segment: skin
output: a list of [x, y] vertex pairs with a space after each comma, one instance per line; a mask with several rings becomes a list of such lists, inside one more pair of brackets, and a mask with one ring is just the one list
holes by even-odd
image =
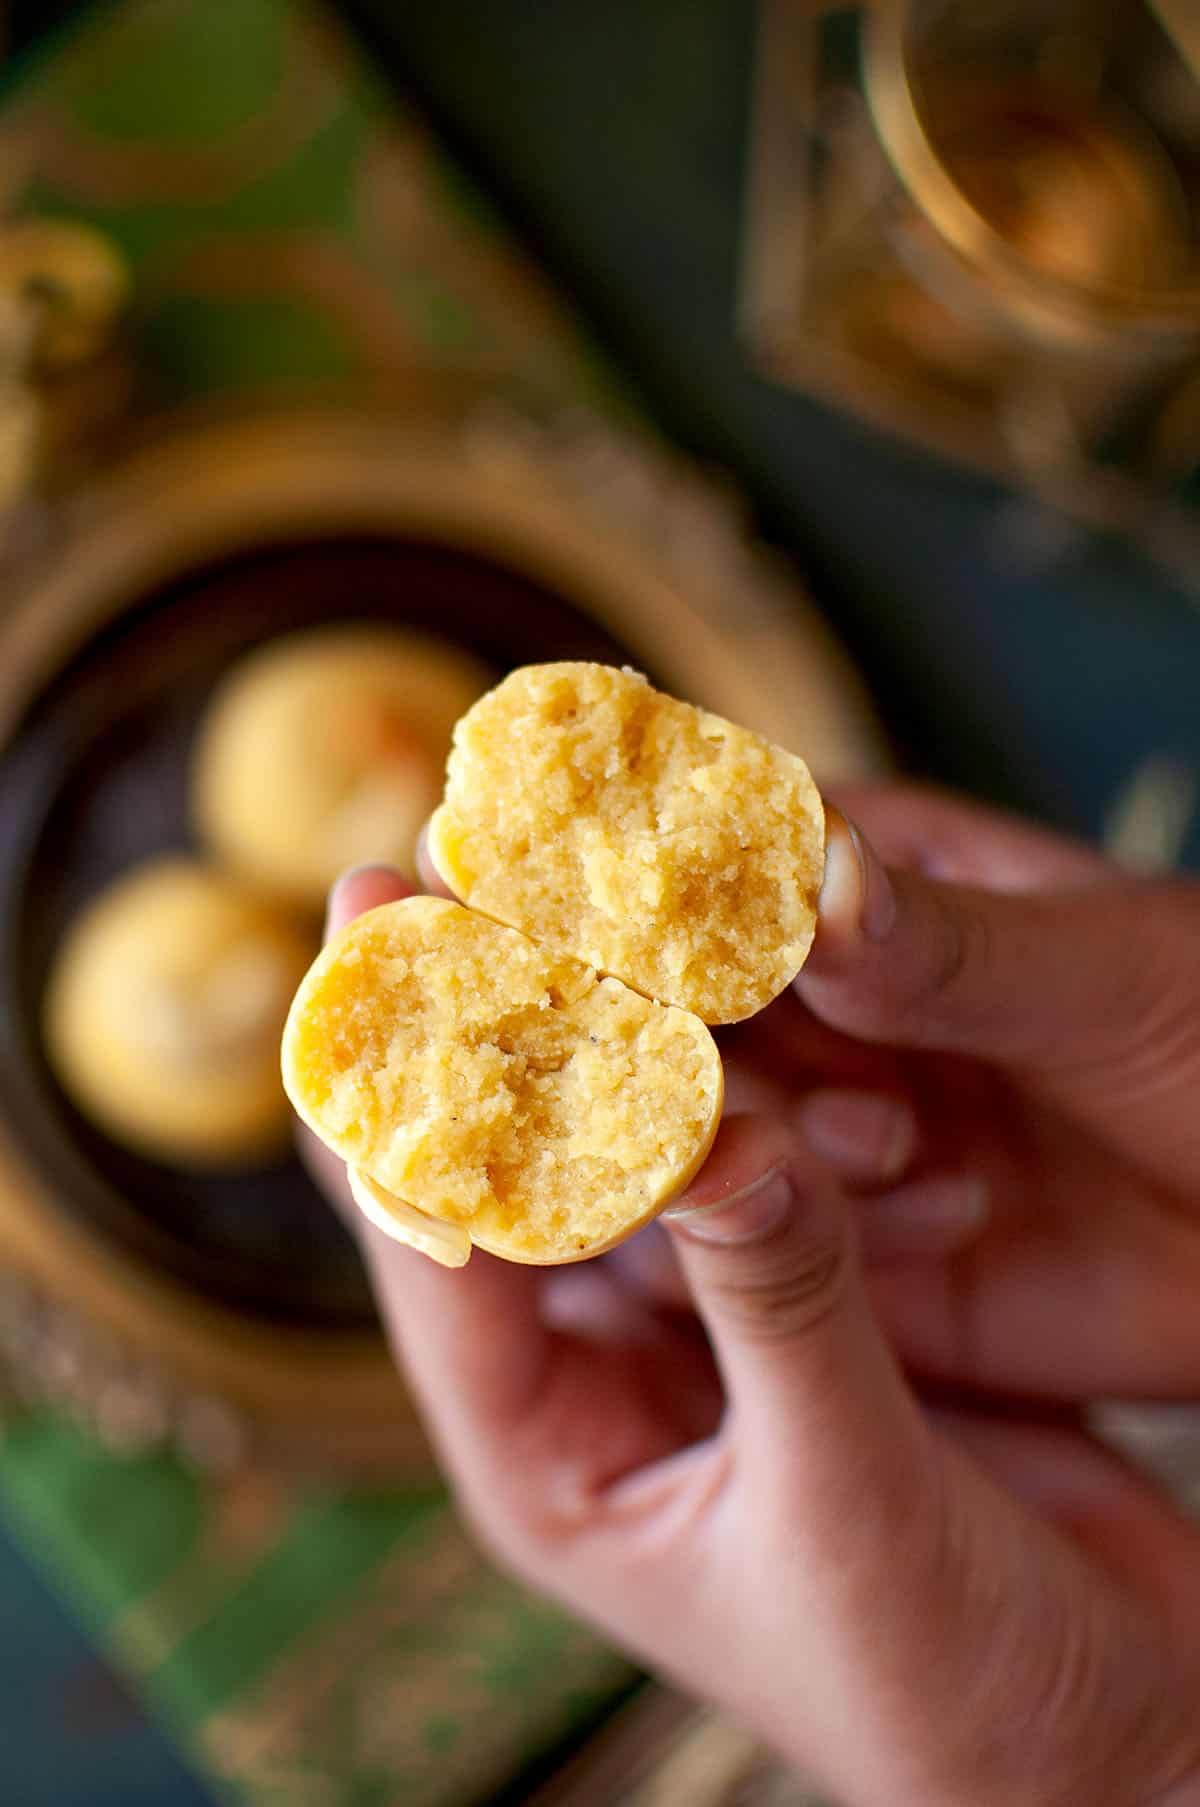
[[[925, 791], [883, 787], [844, 794], [855, 828], [835, 812], [814, 952], [792, 993], [727, 1037], [728, 1111], [710, 1159], [670, 1216], [605, 1259], [568, 1270], [523, 1270], [482, 1256], [451, 1274], [359, 1225], [385, 1322], [465, 1512], [499, 1560], [587, 1616], [656, 1670], [738, 1714], [851, 1807], [1200, 1807], [1200, 1534], [1083, 1428], [1095, 1397], [1195, 1397], [1200, 1380], [1200, 884], [1128, 879], [1085, 849]], [[331, 902], [335, 924], [405, 889], [396, 876], [371, 869], [344, 879]], [[313, 1153], [336, 1198], [337, 1171]]]

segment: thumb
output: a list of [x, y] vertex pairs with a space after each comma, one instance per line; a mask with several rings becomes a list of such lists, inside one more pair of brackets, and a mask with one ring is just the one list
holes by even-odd
[[861, 1280], [851, 1215], [829, 1176], [775, 1119], [746, 1115], [726, 1118], [702, 1174], [665, 1217], [697, 1309], [709, 1333], [736, 1425], [740, 1456], [770, 1479], [770, 1492], [782, 1481], [790, 1511], [823, 1551], [852, 1520], [866, 1556], [880, 1542], [879, 1510], [910, 1525], [921, 1517], [929, 1482], [928, 1431], [872, 1317]]
[[[1164, 1787], [1194, 1761], [1191, 1714], [1180, 1715], [1177, 1658], [1134, 1593], [997, 1486], [922, 1418], [872, 1319], [861, 1282], [848, 1211], [829, 1182], [774, 1121], [749, 1116], [727, 1120], [700, 1178], [667, 1218], [726, 1385], [731, 1423], [717, 1522], [732, 1532], [728, 1585], [751, 1606], [747, 1635], [720, 1623], [721, 1696], [847, 1800], [936, 1804], [1171, 1800]], [[721, 1578], [709, 1584], [709, 1598], [725, 1598]]]
[[[952, 1051], [1048, 1072], [1125, 1063], [1156, 1050], [1164, 1031], [1200, 1020], [1200, 984], [1192, 950], [1200, 928], [1200, 886], [1132, 879], [1113, 869], [1110, 879], [1049, 892], [1011, 894], [930, 880], [913, 872], [887, 868], [860, 832], [831, 810], [826, 869], [812, 954], [796, 982], [797, 992], [820, 1019], [863, 1040]], [[1190, 1041], [1200, 1065], [1200, 1028]]]

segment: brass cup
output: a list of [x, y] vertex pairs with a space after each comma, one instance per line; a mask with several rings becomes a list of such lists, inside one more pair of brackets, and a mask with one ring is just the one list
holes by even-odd
[[1102, 368], [1109, 393], [1153, 378], [1188, 354], [1200, 333], [1200, 274], [1186, 194], [1166, 146], [1116, 89], [1098, 92], [1055, 72], [1050, 14], [1039, 47], [1036, 6], [1011, 8], [1020, 47], [976, 39], [965, 56], [939, 8], [935, 20], [921, 0], [875, 0], [864, 22], [863, 81], [875, 128], [915, 216], [898, 234], [907, 262], [948, 307], [982, 317], [995, 333], [1063, 367]]

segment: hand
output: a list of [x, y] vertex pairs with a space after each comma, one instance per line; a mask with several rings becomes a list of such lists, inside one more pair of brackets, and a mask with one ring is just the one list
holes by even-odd
[[[857, 818], [900, 868], [890, 877], [861, 836], [862, 862], [840, 859], [852, 843], [836, 842], [816, 955], [795, 990], [828, 1031], [904, 1054], [891, 1099], [904, 1101], [891, 1132], [914, 1159], [890, 1227], [887, 1195], [866, 1205], [866, 1233], [885, 1253], [890, 1237], [905, 1251], [905, 1216], [919, 1230], [923, 1189], [949, 1194], [968, 1220], [956, 1251], [954, 1210], [945, 1212], [951, 1260], [895, 1264], [873, 1275], [873, 1300], [907, 1367], [956, 1386], [1074, 1402], [1108, 1394], [1186, 1398], [1200, 1391], [1200, 1118], [1193, 1102], [1200, 1093], [1200, 887], [1193, 881], [1146, 882], [1128, 879], [1089, 851], [924, 793], [879, 788], [849, 798]], [[791, 1029], [798, 1046], [816, 1026], [808, 1017]], [[940, 1229], [936, 1207], [925, 1219], [934, 1245]], [[914, 864], [941, 877], [931, 884], [910, 870]], [[970, 1219], [987, 1215], [983, 1235], [972, 1235]], [[860, 927], [864, 906], [875, 935]]]
[[[1189, 1238], [1128, 1230], [1121, 1216], [1187, 1222], [1187, 1084], [1195, 1085], [1198, 1042], [1176, 1034], [1154, 1055], [1154, 1032], [1199, 1019], [1195, 954], [1200, 906], [1188, 887], [1129, 885], [1088, 855], [928, 800], [862, 794], [854, 805], [885, 845], [913, 858], [915, 821], [930, 865], [976, 889], [884, 869], [835, 822], [818, 942], [798, 991], [731, 1038], [733, 1111], [670, 1234], [698, 1318], [676, 1309], [653, 1235], [583, 1269], [521, 1270], [476, 1255], [466, 1272], [448, 1275], [361, 1226], [384, 1314], [463, 1504], [486, 1542], [519, 1571], [594, 1619], [653, 1666], [734, 1709], [856, 1807], [1200, 1802], [1200, 1735], [1193, 1708], [1200, 1671], [1200, 1541], [1140, 1482], [1074, 1427], [1070, 1406], [1099, 1387], [1140, 1391], [1152, 1370], [1170, 1392], [1196, 1387], [1200, 1336], [1160, 1359], [1154, 1322], [1092, 1324], [1110, 1297], [1156, 1299], [1158, 1251], [1173, 1260]], [[1058, 1421], [919, 1403], [879, 1322], [905, 1361], [940, 1381], [1056, 1399]], [[403, 889], [377, 872], [351, 879], [334, 900], [339, 919]], [[823, 1138], [829, 1155], [856, 1114], [876, 1135], [842, 1140], [840, 1185], [809, 1145]], [[1154, 996], [1152, 972], [1176, 982], [1191, 957], [1191, 1000]], [[1114, 1338], [1136, 1376], [1123, 1384]], [[855, 1243], [875, 1259], [865, 1278]]]

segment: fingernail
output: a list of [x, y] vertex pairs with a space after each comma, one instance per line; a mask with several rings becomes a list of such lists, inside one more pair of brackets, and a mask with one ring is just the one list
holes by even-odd
[[918, 1133], [912, 1112], [903, 1101], [882, 1094], [830, 1088], [809, 1094], [798, 1111], [798, 1127], [813, 1152], [836, 1168], [859, 1177], [886, 1178], [898, 1176], [912, 1159]]
[[990, 1215], [990, 1194], [986, 1181], [975, 1175], [943, 1175], [909, 1184], [873, 1198], [861, 1200], [858, 1206], [860, 1238], [864, 1259], [870, 1261], [950, 1254], [979, 1235]]
[[864, 835], [837, 810], [829, 811], [825, 870], [818, 905], [819, 920], [826, 925], [859, 930], [870, 941], [882, 941], [890, 932], [896, 918], [896, 896], [886, 870]]
[[895, 922], [896, 906], [895, 892], [886, 869], [871, 845], [854, 825], [848, 822], [847, 827], [861, 873], [862, 897], [859, 920], [862, 931], [868, 940], [881, 941], [889, 934]]
[[429, 894], [453, 900], [455, 895], [438, 869], [431, 850], [429, 836], [430, 824], [428, 820], [423, 826], [418, 837], [416, 856], [417, 871], [426, 890]]
[[330, 889], [327, 900], [323, 934], [323, 938], [328, 939], [333, 924], [338, 916], [341, 902], [347, 888], [369, 874], [380, 874], [390, 878], [395, 877], [394, 870], [378, 862], [366, 862], [347, 869], [340, 874]]
[[739, 1244], [763, 1238], [785, 1218], [793, 1203], [793, 1188], [785, 1167], [779, 1166], [769, 1170], [749, 1185], [725, 1197], [700, 1206], [679, 1206], [663, 1214], [673, 1231], [682, 1231], [700, 1242], [722, 1244]]

